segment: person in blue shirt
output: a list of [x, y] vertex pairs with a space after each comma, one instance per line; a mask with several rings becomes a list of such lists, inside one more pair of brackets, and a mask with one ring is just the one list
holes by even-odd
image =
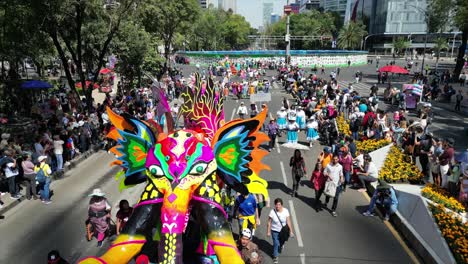
[[256, 226], [260, 224], [260, 221], [258, 211], [257, 202], [254, 195], [250, 193], [246, 195], [240, 195], [236, 198], [235, 202], [234, 213], [234, 217], [238, 218], [240, 230], [249, 229], [252, 231], [252, 237], [255, 232]]
[[369, 205], [368, 210], [363, 213], [364, 216], [374, 216], [373, 212], [376, 204], [378, 204], [385, 209], [385, 220], [388, 221], [391, 215], [397, 211], [398, 202], [395, 191], [392, 186], [391, 186], [383, 180], [379, 180], [379, 184], [374, 192]]

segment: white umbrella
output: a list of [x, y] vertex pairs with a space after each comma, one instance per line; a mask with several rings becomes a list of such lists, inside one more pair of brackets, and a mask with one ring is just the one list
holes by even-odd
[[292, 143], [288, 142], [281, 145], [282, 146], [287, 148], [296, 149], [305, 150], [309, 150], [311, 149], [307, 146], [297, 143]]

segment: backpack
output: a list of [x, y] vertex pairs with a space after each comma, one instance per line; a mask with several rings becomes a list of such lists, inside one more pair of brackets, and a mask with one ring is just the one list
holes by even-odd
[[40, 183], [42, 183], [46, 181], [46, 176], [44, 171], [42, 167], [40, 167], [38, 172], [36, 174], [36, 180]]
[[374, 125], [375, 121], [374, 117], [371, 115], [369, 115], [367, 122], [367, 126], [370, 127], [372, 127]]

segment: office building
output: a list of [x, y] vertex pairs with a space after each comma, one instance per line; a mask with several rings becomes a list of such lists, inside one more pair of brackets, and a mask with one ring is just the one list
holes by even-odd
[[270, 25], [271, 19], [271, 15], [273, 12], [274, 5], [272, 0], [269, 1], [265, 0], [263, 3], [263, 26], [266, 27], [269, 23]]
[[301, 13], [310, 10], [320, 10], [320, 0], [300, 0], [296, 1], [300, 6], [299, 12]]
[[237, 1], [235, 0], [218, 0], [220, 5], [222, 9], [228, 11], [228, 10], [232, 10], [233, 13], [237, 13]]
[[273, 24], [277, 22], [281, 19], [281, 16], [275, 13], [272, 13], [271, 16], [270, 20], [270, 24]]
[[343, 19], [345, 18], [345, 16], [348, 4], [348, 1], [352, 1], [350, 0], [321, 0], [321, 8], [325, 11], [334, 12], [338, 12]]

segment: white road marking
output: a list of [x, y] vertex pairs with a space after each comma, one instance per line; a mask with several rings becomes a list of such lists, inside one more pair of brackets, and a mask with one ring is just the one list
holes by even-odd
[[299, 247], [303, 247], [302, 235], [298, 224], [296, 215], [294, 205], [292, 200], [289, 200], [290, 215], [291, 215], [294, 228], [294, 231], [298, 244]]
[[269, 114], [270, 120], [273, 119], [273, 114], [270, 112]]
[[235, 115], [236, 110], [234, 107], [231, 117], [230, 121], [231, 120], [235, 119], [234, 118], [234, 114]]
[[285, 171], [284, 165], [282, 161], [280, 161], [280, 164], [282, 173], [283, 181], [286, 186], [288, 186], [287, 179]]
[[301, 260], [301, 264], [305, 264], [306, 263], [305, 260], [305, 253], [302, 253], [299, 255]]
[[280, 148], [280, 146], [278, 142], [276, 142], [276, 149], [279, 154], [281, 153]]

